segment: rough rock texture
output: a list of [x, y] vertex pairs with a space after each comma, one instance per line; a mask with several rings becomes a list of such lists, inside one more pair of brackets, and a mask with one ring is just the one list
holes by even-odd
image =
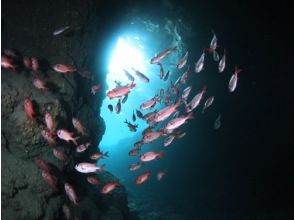
[[[72, 214], [72, 218], [92, 220], [91, 219], [115, 220], [126, 219], [128, 215], [127, 199], [126, 192], [123, 186], [109, 195], [101, 195], [99, 191], [102, 187], [94, 187], [85, 180], [87, 175], [76, 172], [73, 167], [78, 162], [90, 162], [89, 155], [97, 150], [97, 146], [103, 134], [105, 127], [103, 120], [98, 116], [101, 99], [99, 94], [92, 96], [90, 87], [100, 81], [98, 74], [94, 72], [95, 66], [94, 60], [96, 52], [94, 42], [98, 34], [95, 24], [98, 17], [93, 12], [94, 8], [89, 1], [61, 1], [54, 5], [51, 1], [9, 1], [3, 2], [2, 25], [2, 50], [6, 48], [13, 48], [19, 51], [22, 56], [37, 57], [40, 61], [42, 71], [38, 74], [20, 69], [17, 73], [3, 69], [1, 84], [2, 88], [1, 101], [2, 130], [1, 134], [2, 148], [2, 180], [2, 219], [8, 220], [25, 219], [64, 219], [61, 206], [66, 203], [70, 207]], [[44, 115], [46, 111], [51, 113], [57, 122], [57, 128], [62, 128], [76, 132], [71, 123], [72, 117], [78, 117], [87, 128], [87, 136], [79, 139], [79, 143], [91, 142], [92, 146], [85, 153], [75, 153], [75, 145], [59, 140], [55, 148], [65, 152], [71, 161], [66, 165], [53, 156], [52, 149], [40, 134], [44, 126]], [[58, 179], [58, 192], [54, 192], [43, 179], [41, 172], [34, 161], [37, 156], [49, 163]], [[76, 73], [64, 75], [52, 71], [51, 64], [64, 63], [92, 71], [96, 77], [93, 81], [82, 77]], [[24, 97], [30, 97], [38, 114], [34, 122], [29, 121], [24, 109]], [[69, 182], [75, 189], [79, 199], [79, 204], [75, 206], [69, 201], [64, 191], [64, 181]], [[36, 76], [46, 81], [49, 87], [49, 91], [40, 91], [33, 86], [32, 81]], [[53, 31], [66, 25], [73, 27], [68, 33], [57, 36], [52, 35]], [[116, 179], [109, 172], [98, 174], [102, 184]]]

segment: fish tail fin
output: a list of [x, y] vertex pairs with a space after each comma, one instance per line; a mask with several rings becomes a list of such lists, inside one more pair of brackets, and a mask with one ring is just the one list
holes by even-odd
[[161, 158], [164, 156], [164, 151], [163, 150], [158, 153], [158, 157]]
[[77, 140], [81, 137], [76, 137], [72, 139], [72, 141], [77, 147], [78, 145]]
[[244, 70], [240, 69], [236, 64], [235, 66], [235, 74], [238, 74], [242, 71]]

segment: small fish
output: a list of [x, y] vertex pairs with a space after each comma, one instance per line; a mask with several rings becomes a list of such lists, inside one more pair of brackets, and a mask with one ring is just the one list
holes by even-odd
[[162, 170], [158, 172], [157, 175], [157, 180], [160, 181], [162, 180], [160, 179], [162, 179], [164, 175], [166, 175], [165, 171]]
[[226, 50], [224, 50], [224, 52], [223, 56], [219, 62], [218, 69], [219, 73], [223, 72], [225, 68], [226, 64]]
[[165, 129], [175, 129], [179, 127], [185, 123], [187, 123], [185, 122], [189, 119], [193, 119], [193, 115], [192, 114], [194, 113], [190, 112], [188, 115], [184, 116], [178, 117], [168, 122], [168, 123], [165, 127]]
[[83, 152], [88, 149], [89, 146], [91, 146], [91, 142], [90, 144], [89, 142], [84, 144], [79, 145], [76, 149], [76, 152], [80, 153]]
[[148, 180], [151, 174], [151, 171], [147, 171], [143, 173], [136, 178], [135, 183], [137, 185], [139, 185], [143, 183]]
[[94, 78], [93, 74], [89, 71], [82, 69], [78, 69], [77, 72], [78, 74], [85, 78], [90, 80], [94, 80]]
[[160, 53], [151, 59], [150, 63], [153, 64], [158, 64], [159, 62], [173, 51], [177, 50], [177, 47], [172, 47], [174, 48], [170, 48]]
[[204, 66], [205, 55], [205, 51], [203, 49], [203, 52], [201, 56], [195, 65], [195, 72], [198, 73], [202, 71]]
[[16, 72], [16, 65], [14, 63], [13, 59], [9, 58], [5, 56], [1, 55], [1, 67], [5, 68], [6, 69], [10, 70], [14, 72]]
[[108, 152], [103, 153], [101, 152], [99, 153], [94, 153], [90, 155], [90, 159], [94, 160], [98, 160], [104, 158], [105, 157], [109, 157]]
[[42, 137], [50, 144], [48, 145], [54, 145], [56, 144], [55, 135], [55, 134], [51, 132], [51, 131], [46, 128], [42, 130], [41, 133]]
[[175, 104], [168, 106], [160, 110], [156, 113], [154, 118], [154, 122], [160, 122], [166, 119], [175, 112], [177, 111], [177, 109], [181, 104], [181, 100], [179, 99]]
[[231, 77], [229, 82], [229, 86], [228, 87], [230, 92], [234, 92], [237, 86], [238, 79], [238, 75], [242, 70], [243, 69], [239, 69], [235, 64], [235, 68], [234, 73]]
[[132, 74], [128, 72], [128, 71], [124, 69], [125, 70], [123, 70], [128, 79], [128, 80], [133, 81], [135, 81], [135, 79]]
[[68, 157], [66, 156], [64, 152], [61, 151], [56, 149], [57, 148], [53, 148], [53, 155], [58, 159], [65, 163], [68, 161]]
[[182, 75], [180, 79], [180, 83], [185, 84], [187, 80], [187, 78], [188, 78], [190, 74], [190, 69], [189, 71], [190, 67], [188, 67], [188, 68]]
[[71, 219], [71, 215], [70, 208], [65, 204], [63, 204], [62, 209], [64, 216], [66, 220], [70, 220]]
[[221, 126], [221, 114], [219, 114], [214, 123], [214, 129], [216, 130], [220, 128]]
[[32, 69], [35, 73], [39, 73], [40, 71], [40, 65], [38, 59], [34, 57], [32, 57], [31, 60], [31, 65]]
[[128, 94], [125, 96], [124, 97], [122, 100], [123, 105], [127, 100], [128, 98]]
[[64, 187], [67, 197], [68, 195], [69, 200], [73, 202], [75, 206], [76, 204], [77, 206], [78, 198], [74, 189], [69, 183], [65, 182], [64, 183]]
[[51, 168], [49, 164], [44, 160], [38, 157], [37, 156], [34, 160], [36, 164], [39, 168], [40, 169], [43, 171], [45, 171], [49, 173], [51, 172]]
[[25, 68], [25, 69], [30, 70], [32, 66], [32, 62], [30, 58], [26, 56], [24, 56], [23, 59], [23, 64]]
[[88, 182], [93, 185], [98, 186], [100, 183], [99, 179], [95, 178], [97, 177], [92, 176], [88, 176], [87, 179]]
[[136, 113], [137, 117], [142, 119], [143, 117], [143, 116], [142, 112], [136, 109]]
[[70, 65], [62, 64], [55, 64], [53, 67], [53, 69], [57, 72], [65, 74], [72, 73], [77, 71], [77, 68], [74, 67]]
[[132, 164], [128, 167], [129, 171], [134, 171], [139, 169], [144, 166], [144, 163], [140, 162], [137, 163], [133, 164]]
[[163, 151], [156, 152], [154, 151], [150, 151], [148, 152], [147, 152], [143, 154], [140, 156], [140, 160], [143, 162], [148, 162], [158, 158], [162, 158], [164, 153]]
[[42, 90], [43, 91], [48, 90], [48, 87], [46, 87], [46, 82], [43, 81], [43, 80], [36, 78], [33, 80], [33, 85], [38, 89]]
[[152, 132], [151, 127], [149, 131], [149, 129], [146, 131], [144, 131], [143, 138], [142, 140], [144, 144], [148, 144], [151, 143], [159, 138], [164, 135], [164, 131], [163, 130], [153, 131]]
[[207, 99], [203, 107], [202, 112], [203, 114], [205, 110], [206, 109], [211, 106], [214, 100], [214, 96], [212, 96], [208, 98]]
[[27, 96], [24, 101], [24, 105], [25, 111], [30, 121], [33, 121], [35, 117], [36, 114], [34, 110], [33, 105], [31, 101]]
[[138, 127], [138, 123], [136, 126], [136, 124], [132, 124], [126, 120], [125, 120], [124, 124], [125, 122], [129, 128], [131, 132], [136, 132]]
[[213, 58], [215, 62], [218, 62], [219, 60], [219, 55], [217, 51], [215, 49], [213, 52]]
[[119, 99], [115, 107], [115, 110], [117, 114], [119, 114], [121, 110], [121, 100]]
[[131, 89], [133, 89], [136, 85], [133, 81], [130, 85], [122, 86], [118, 86], [115, 88], [107, 92], [106, 95], [111, 99], [115, 98], [119, 98], [126, 95], [130, 93]]
[[64, 32], [70, 28], [70, 26], [66, 26], [61, 28], [60, 28], [54, 31], [53, 34], [55, 36], [59, 35]]
[[217, 39], [216, 35], [212, 29], [213, 35], [213, 37], [210, 43], [210, 47], [212, 50], [216, 50], [217, 46], [218, 46], [217, 43]]
[[108, 109], [111, 111], [109, 112], [113, 112], [113, 107], [110, 103], [108, 106]]
[[174, 140], [176, 136], [175, 135], [171, 135], [164, 140], [164, 145], [163, 143], [164, 147], [165, 147], [169, 146], [173, 141]]
[[98, 92], [100, 88], [100, 84], [95, 84], [97, 85], [93, 85], [91, 88], [91, 93], [94, 95]]
[[176, 111], [172, 117], [173, 119], [178, 117], [179, 115], [179, 111]]
[[149, 78], [139, 71], [133, 68], [132, 69], [135, 73], [135, 75], [139, 77], [143, 82], [149, 83], [150, 79], [149, 81]]
[[156, 95], [151, 99], [146, 101], [140, 105], [140, 109], [144, 110], [151, 109], [151, 108], [155, 107], [156, 103], [159, 101], [159, 97]]
[[184, 56], [182, 59], [181, 57], [181, 59], [177, 65], [177, 68], [180, 69], [184, 67], [186, 65], [188, 57], [188, 51], [187, 51]]
[[180, 139], [184, 137], [186, 134], [186, 132], [179, 131], [177, 132], [176, 133], [176, 138]]
[[102, 172], [104, 172], [104, 170], [105, 164], [104, 164], [100, 166], [96, 165], [96, 163], [92, 163], [82, 162], [84, 163], [80, 163], [75, 165], [75, 169], [79, 172], [84, 173], [92, 173], [97, 171], [98, 170]]
[[117, 188], [120, 184], [117, 182], [110, 182], [106, 184], [105, 184], [101, 190], [102, 195], [103, 194], [107, 194], [111, 192]]
[[165, 81], [167, 81], [168, 77], [169, 77], [170, 71], [168, 70], [163, 79]]
[[76, 118], [72, 118], [72, 123], [74, 127], [78, 132], [79, 133], [83, 136], [86, 134], [86, 129], [85, 127], [80, 120]]
[[136, 116], [134, 110], [133, 112], [132, 119], [135, 123], [136, 119]]
[[160, 67], [160, 79], [163, 79], [165, 75], [165, 73], [163, 67], [161, 63], [158, 63], [158, 64]]
[[57, 192], [58, 190], [57, 184], [57, 180], [55, 176], [49, 172], [48, 172], [44, 170], [42, 170], [42, 176], [43, 178], [47, 183], [53, 191]]
[[130, 150], [128, 154], [130, 156], [137, 156], [140, 151], [140, 148], [133, 148], [135, 149]]
[[75, 137], [73, 136], [74, 134], [63, 129], [59, 129], [57, 132], [57, 136], [61, 139], [66, 141], [67, 142], [72, 141], [77, 147], [78, 143], [77, 145], [77, 139], [79, 139], [79, 137]]
[[186, 106], [186, 109], [187, 113], [192, 111], [193, 110], [199, 105], [201, 100], [202, 100], [204, 93], [206, 92], [206, 88], [208, 87], [204, 86], [202, 90], [196, 95], [194, 97]]

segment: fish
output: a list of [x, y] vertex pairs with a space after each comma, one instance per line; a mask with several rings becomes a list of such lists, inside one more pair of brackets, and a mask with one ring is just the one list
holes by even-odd
[[212, 96], [208, 98], [207, 99], [203, 107], [202, 112], [203, 114], [205, 110], [206, 109], [211, 106], [214, 100], [214, 96]]
[[41, 133], [42, 137], [47, 141], [49, 145], [55, 145], [56, 143], [55, 134], [50, 131], [50, 130], [46, 128], [42, 130]]
[[137, 117], [142, 119], [143, 117], [143, 116], [142, 112], [136, 109], [136, 113]]
[[172, 117], [173, 119], [178, 117], [179, 115], [179, 111], [176, 111], [173, 115]]
[[4, 49], [3, 52], [4, 55], [10, 58], [14, 59], [18, 59], [19, 55], [19, 52], [14, 49]]
[[178, 86], [178, 85], [177, 81], [174, 85], [173, 83], [171, 80], [171, 86], [170, 84], [171, 92], [177, 96], [179, 94], [179, 90], [177, 86]]
[[214, 32], [215, 31], [212, 31], [213, 33], [213, 37], [210, 43], [210, 47], [212, 50], [216, 50], [217, 46], [218, 46], [217, 43], [217, 38], [215, 33]]
[[186, 101], [192, 89], [192, 86], [189, 86], [185, 88], [182, 93], [182, 98], [185, 102]]
[[128, 80], [133, 81], [135, 81], [135, 79], [133, 75], [126, 70], [125, 69], [123, 70], [128, 79]]
[[1, 55], [1, 67], [6, 68], [4, 69], [13, 70], [11, 71], [16, 72], [16, 65], [14, 63], [13, 59], [9, 58], [5, 56]]
[[218, 62], [219, 60], [219, 56], [218, 52], [214, 50], [213, 53], [213, 58], [215, 62]]
[[77, 147], [78, 143], [77, 145], [77, 139], [79, 139], [79, 137], [75, 137], [73, 136], [74, 134], [68, 131], [63, 129], [59, 129], [58, 131], [57, 129], [57, 136], [61, 139], [66, 141], [67, 142], [72, 141]]
[[73, 202], [75, 206], [76, 204], [77, 206], [78, 200], [78, 198], [74, 189], [69, 183], [65, 182], [64, 183], [64, 187], [67, 197], [68, 195], [69, 200]]
[[96, 165], [96, 163], [93, 163], [84, 162], [76, 164], [74, 168], [79, 172], [84, 173], [92, 173], [97, 171], [98, 170], [102, 172], [104, 172], [104, 170], [105, 164], [104, 164], [100, 166]]
[[196, 64], [195, 62], [195, 72], [198, 73], [202, 71], [204, 66], [205, 55], [205, 51], [203, 49], [203, 52], [201, 56], [197, 62]]
[[164, 131], [163, 130], [153, 131], [151, 129], [147, 131], [144, 134], [142, 139], [143, 143], [147, 144], [151, 143], [162, 136], [164, 133]]
[[97, 177], [91, 176], [89, 176], [86, 178], [89, 183], [93, 185], [98, 186], [100, 183], [99, 179], [95, 178]]
[[118, 115], [121, 111], [121, 100], [119, 99], [115, 107], [115, 110]]
[[176, 112], [178, 107], [180, 106], [181, 102], [181, 100], [178, 100], [177, 103], [174, 104], [166, 107], [160, 110], [156, 113], [154, 118], [154, 122], [158, 122], [162, 121], [166, 119], [175, 112]]
[[125, 96], [124, 97], [122, 100], [123, 105], [127, 100], [128, 98], [128, 94]]
[[202, 90], [196, 95], [194, 97], [186, 106], [186, 112], [188, 113], [195, 109], [199, 104], [203, 97], [203, 96], [206, 91], [207, 86], [204, 86]]
[[91, 89], [91, 93], [94, 95], [98, 92], [101, 86], [99, 85], [101, 84], [96, 84], [92, 86]]
[[126, 120], [125, 120], [124, 124], [125, 122], [129, 128], [130, 131], [132, 132], [136, 132], [138, 127], [138, 124], [132, 124]]
[[70, 65], [64, 64], [55, 64], [53, 67], [53, 68], [56, 72], [65, 74], [72, 73], [76, 72], [77, 70], [78, 69]]
[[139, 71], [133, 68], [132, 69], [135, 73], [135, 75], [139, 77], [143, 82], [149, 83], [150, 79], [142, 73]]
[[186, 132], [179, 131], [177, 132], [176, 133], [176, 138], [179, 139], [183, 138], [186, 134]]
[[31, 60], [31, 66], [32, 70], [36, 73], [39, 73], [40, 71], [40, 66], [39, 61], [36, 57], [32, 57]]
[[162, 177], [166, 175], [165, 171], [162, 170], [158, 172], [157, 175], [157, 180], [160, 181], [162, 180], [160, 179], [164, 178]]
[[216, 130], [220, 128], [221, 126], [221, 114], [219, 114], [214, 123], [214, 129]]
[[66, 26], [61, 28], [60, 28], [54, 31], [53, 34], [55, 36], [62, 34], [64, 32], [70, 28], [70, 26]]
[[180, 78], [180, 83], [185, 84], [187, 80], [187, 78], [188, 78], [190, 74], [190, 70], [188, 69], [191, 67], [187, 67], [189, 68], [184, 72]]
[[94, 80], [94, 78], [93, 74], [89, 71], [82, 69], [77, 69], [77, 73], [81, 76], [85, 78], [90, 80]]
[[58, 159], [65, 163], [68, 161], [68, 158], [65, 153], [61, 151], [56, 149], [57, 148], [53, 148], [53, 155]]
[[115, 98], [119, 98], [126, 95], [130, 93], [131, 89], [133, 89], [136, 85], [133, 81], [130, 85], [122, 86], [118, 86], [115, 88], [107, 92], [106, 95], [111, 99]]
[[148, 121], [149, 121], [149, 120], [154, 118], [156, 113], [157, 113], [157, 110], [155, 110], [155, 111], [147, 113], [144, 115], [143, 116], [143, 120]]
[[145, 164], [141, 162], [137, 162], [139, 163], [132, 164], [128, 167], [129, 171], [135, 171], [143, 167], [144, 165]]
[[36, 164], [39, 168], [40, 169], [43, 171], [45, 171], [49, 173], [52, 171], [50, 170], [52, 170], [50, 165], [44, 160], [38, 157], [37, 156], [34, 160]]
[[64, 216], [66, 220], [70, 220], [71, 219], [71, 215], [70, 208], [65, 204], [63, 204], [62, 209]]
[[33, 85], [38, 89], [42, 90], [43, 91], [48, 90], [48, 87], [46, 87], [46, 82], [43, 81], [43, 80], [36, 78], [33, 80]]
[[48, 172], [44, 170], [42, 170], [42, 176], [43, 178], [47, 183], [53, 191], [57, 192], [58, 190], [57, 184], [57, 180], [55, 176], [49, 172]]
[[156, 151], [150, 151], [148, 152], [147, 152], [143, 154], [140, 156], [140, 160], [143, 162], [148, 162], [158, 158], [162, 158], [164, 154], [164, 151], [154, 152]]
[[160, 89], [159, 96], [162, 97], [164, 96], [164, 89]]
[[187, 123], [185, 122], [189, 119], [193, 119], [193, 115], [192, 114], [194, 113], [190, 112], [188, 115], [184, 116], [178, 117], [168, 122], [168, 123], [165, 127], [165, 129], [175, 129], [179, 127], [185, 123]]
[[172, 52], [177, 50], [177, 47], [174, 47], [170, 48], [160, 53], [151, 59], [150, 64], [157, 64], [164, 58]]
[[108, 152], [103, 153], [101, 152], [99, 153], [94, 153], [90, 155], [90, 159], [93, 160], [97, 160], [101, 159], [105, 157], [109, 157]]
[[158, 95], [156, 95], [151, 99], [146, 101], [140, 105], [140, 109], [144, 110], [151, 109], [151, 108], [155, 107], [157, 101], [158, 103], [159, 99]]
[[235, 68], [234, 73], [231, 77], [230, 79], [228, 88], [230, 92], [234, 92], [237, 86], [238, 79], [238, 75], [242, 70], [243, 69], [239, 69], [235, 64]]
[[106, 184], [105, 184], [101, 190], [102, 195], [103, 194], [107, 194], [111, 192], [117, 188], [117, 187], [121, 185], [117, 182], [110, 182]]
[[145, 171], [145, 172], [138, 176], [135, 181], [135, 184], [138, 185], [142, 184], [148, 180], [151, 174], [151, 171]]
[[24, 56], [23, 59], [23, 64], [26, 70], [27, 68], [27, 70], [31, 69], [32, 65], [32, 62], [30, 58], [26, 56]]
[[111, 111], [109, 112], [113, 112], [113, 107], [110, 103], [108, 106], [108, 109]]
[[138, 147], [139, 148], [135, 148], [129, 151], [128, 155], [131, 156], [135, 156], [139, 154], [137, 153], [139, 153], [141, 149]]
[[34, 120], [36, 115], [32, 102], [29, 98], [30, 97], [26, 97], [24, 101], [24, 106], [26, 114], [30, 121], [33, 121]]
[[165, 75], [164, 74], [163, 81], [167, 81], [170, 73], [169, 69]]
[[84, 144], [79, 145], [76, 149], [76, 152], [80, 153], [83, 152], [88, 149], [89, 146], [91, 146], [91, 142], [90, 144], [89, 142]]
[[74, 127], [77, 131], [77, 132], [83, 136], [86, 134], [86, 129], [85, 127], [80, 120], [76, 118], [72, 118], [72, 123]]
[[188, 57], [188, 51], [187, 51], [184, 56], [185, 57], [182, 57], [177, 65], [177, 68], [180, 69], [181, 69], [186, 65]]
[[164, 145], [163, 143], [164, 147], [165, 147], [169, 146], [173, 141], [174, 140], [176, 136], [175, 135], [171, 135], [164, 140]]
[[132, 119], [135, 123], [136, 119], [136, 116], [134, 110], [133, 112]]
[[220, 61], [219, 62], [218, 69], [219, 73], [222, 73], [224, 71], [226, 64], [226, 50], [224, 50], [224, 53]]
[[165, 75], [165, 73], [163, 67], [161, 63], [158, 63], [158, 64], [160, 67], [160, 79], [163, 79]]

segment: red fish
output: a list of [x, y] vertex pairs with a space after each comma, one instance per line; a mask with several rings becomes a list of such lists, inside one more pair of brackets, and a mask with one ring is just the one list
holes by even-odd
[[180, 69], [184, 67], [186, 65], [188, 57], [188, 50], [182, 59], [181, 59], [177, 65], [177, 68]]
[[60, 64], [55, 64], [53, 67], [53, 69], [57, 72], [65, 74], [72, 73], [77, 71], [77, 68], [74, 67], [70, 65]]
[[89, 143], [84, 143], [86, 144], [82, 144], [77, 147], [76, 150], [78, 153], [82, 152], [86, 150], [87, 150], [88, 147], [92, 145]]
[[26, 56], [24, 56], [23, 59], [23, 64], [26, 69], [28, 69], [28, 70], [32, 68], [32, 62], [30, 58]]
[[202, 71], [204, 66], [205, 55], [205, 51], [203, 49], [203, 52], [201, 56], [195, 65], [195, 72], [198, 73]]
[[154, 151], [150, 151], [148, 152], [147, 152], [143, 154], [140, 156], [140, 160], [143, 162], [148, 162], [158, 158], [162, 158], [164, 153], [163, 151], [156, 152]]
[[101, 191], [102, 194], [107, 194], [111, 192], [117, 188], [120, 184], [117, 182], [110, 182], [105, 185], [103, 187]]
[[57, 180], [55, 176], [48, 172], [44, 170], [42, 170], [42, 176], [43, 178], [47, 183], [54, 191], [58, 191], [57, 182]]
[[104, 152], [106, 153], [93, 153], [90, 157], [90, 159], [94, 160], [98, 160], [104, 158], [104, 157], [108, 157], [108, 152]]
[[14, 63], [13, 64], [13, 59], [7, 57], [2, 55], [1, 58], [1, 67], [2, 67], [6, 69], [12, 70], [12, 71], [16, 72], [16, 67]]
[[88, 182], [93, 185], [97, 185], [96, 186], [100, 184], [100, 182], [96, 177], [92, 176], [88, 176], [87, 179]]
[[81, 122], [81, 121], [76, 118], [72, 118], [72, 123], [75, 128], [78, 132], [78, 133], [82, 134], [83, 137], [86, 133], [86, 129]]
[[47, 128], [51, 131], [53, 131], [55, 127], [55, 125], [52, 115], [50, 113], [46, 112], [45, 115], [45, 121]]
[[68, 196], [69, 200], [73, 202], [75, 206], [76, 204], [77, 206], [78, 198], [73, 187], [68, 183], [65, 182], [64, 184], [64, 188], [67, 196]]
[[150, 63], [153, 64], [158, 64], [159, 62], [173, 51], [177, 50], [177, 47], [172, 47], [174, 48], [170, 48], [160, 53], [151, 59]]
[[192, 119], [193, 117], [193, 112], [190, 112], [188, 115], [184, 116], [178, 117], [168, 122], [168, 123], [165, 128], [168, 129], [172, 129], [172, 130], [177, 128], [184, 124], [188, 119]]
[[56, 144], [55, 135], [55, 134], [51, 132], [51, 131], [46, 128], [42, 130], [41, 133], [41, 134], [45, 140], [50, 144], [48, 145], [54, 145]]
[[186, 106], [186, 109], [187, 113], [192, 111], [193, 110], [199, 105], [201, 100], [202, 100], [204, 93], [206, 92], [207, 86], [205, 85], [201, 91], [196, 95], [194, 97]]
[[148, 180], [151, 174], [151, 171], [147, 171], [138, 176], [135, 182], [135, 184], [139, 185], [143, 183]]
[[144, 163], [140, 162], [139, 163], [133, 164], [130, 165], [128, 169], [131, 171], [134, 171], [139, 169], [144, 166]]
[[33, 80], [33, 85], [38, 89], [42, 90], [43, 91], [48, 90], [48, 87], [46, 87], [46, 82], [45, 82], [42, 80], [37, 78]]
[[27, 96], [24, 101], [24, 105], [25, 111], [30, 121], [33, 121], [35, 117], [36, 114], [34, 110], [33, 105], [31, 101]]
[[40, 67], [38, 59], [34, 57], [32, 57], [31, 60], [31, 66], [32, 70], [36, 73], [39, 73], [40, 71]]
[[65, 163], [68, 161], [68, 157], [63, 152], [58, 150], [55, 148], [53, 150], [53, 155], [58, 159]]
[[130, 150], [128, 154], [130, 156], [134, 156], [138, 155], [139, 151], [140, 153], [140, 148], [135, 148], [131, 150]]
[[230, 92], [234, 92], [234, 91], [236, 88], [238, 79], [238, 75], [242, 70], [243, 69], [239, 69], [235, 64], [235, 69], [234, 73], [231, 77], [229, 83], [229, 87], [228, 87]]
[[69, 132], [68, 131], [63, 129], [59, 129], [57, 132], [57, 136], [61, 139], [66, 141], [67, 142], [72, 141], [76, 146], [78, 145], [76, 140], [80, 138], [79, 137], [75, 137], [74, 138], [73, 133]]
[[130, 85], [122, 86], [118, 86], [112, 90], [108, 91], [106, 95], [111, 99], [115, 98], [119, 98], [126, 95], [130, 93], [131, 89], [133, 89], [136, 85], [133, 81]]
[[51, 172], [51, 168], [49, 164], [44, 160], [40, 158], [36, 157], [38, 158], [35, 158], [35, 162], [36, 164], [42, 171]]

